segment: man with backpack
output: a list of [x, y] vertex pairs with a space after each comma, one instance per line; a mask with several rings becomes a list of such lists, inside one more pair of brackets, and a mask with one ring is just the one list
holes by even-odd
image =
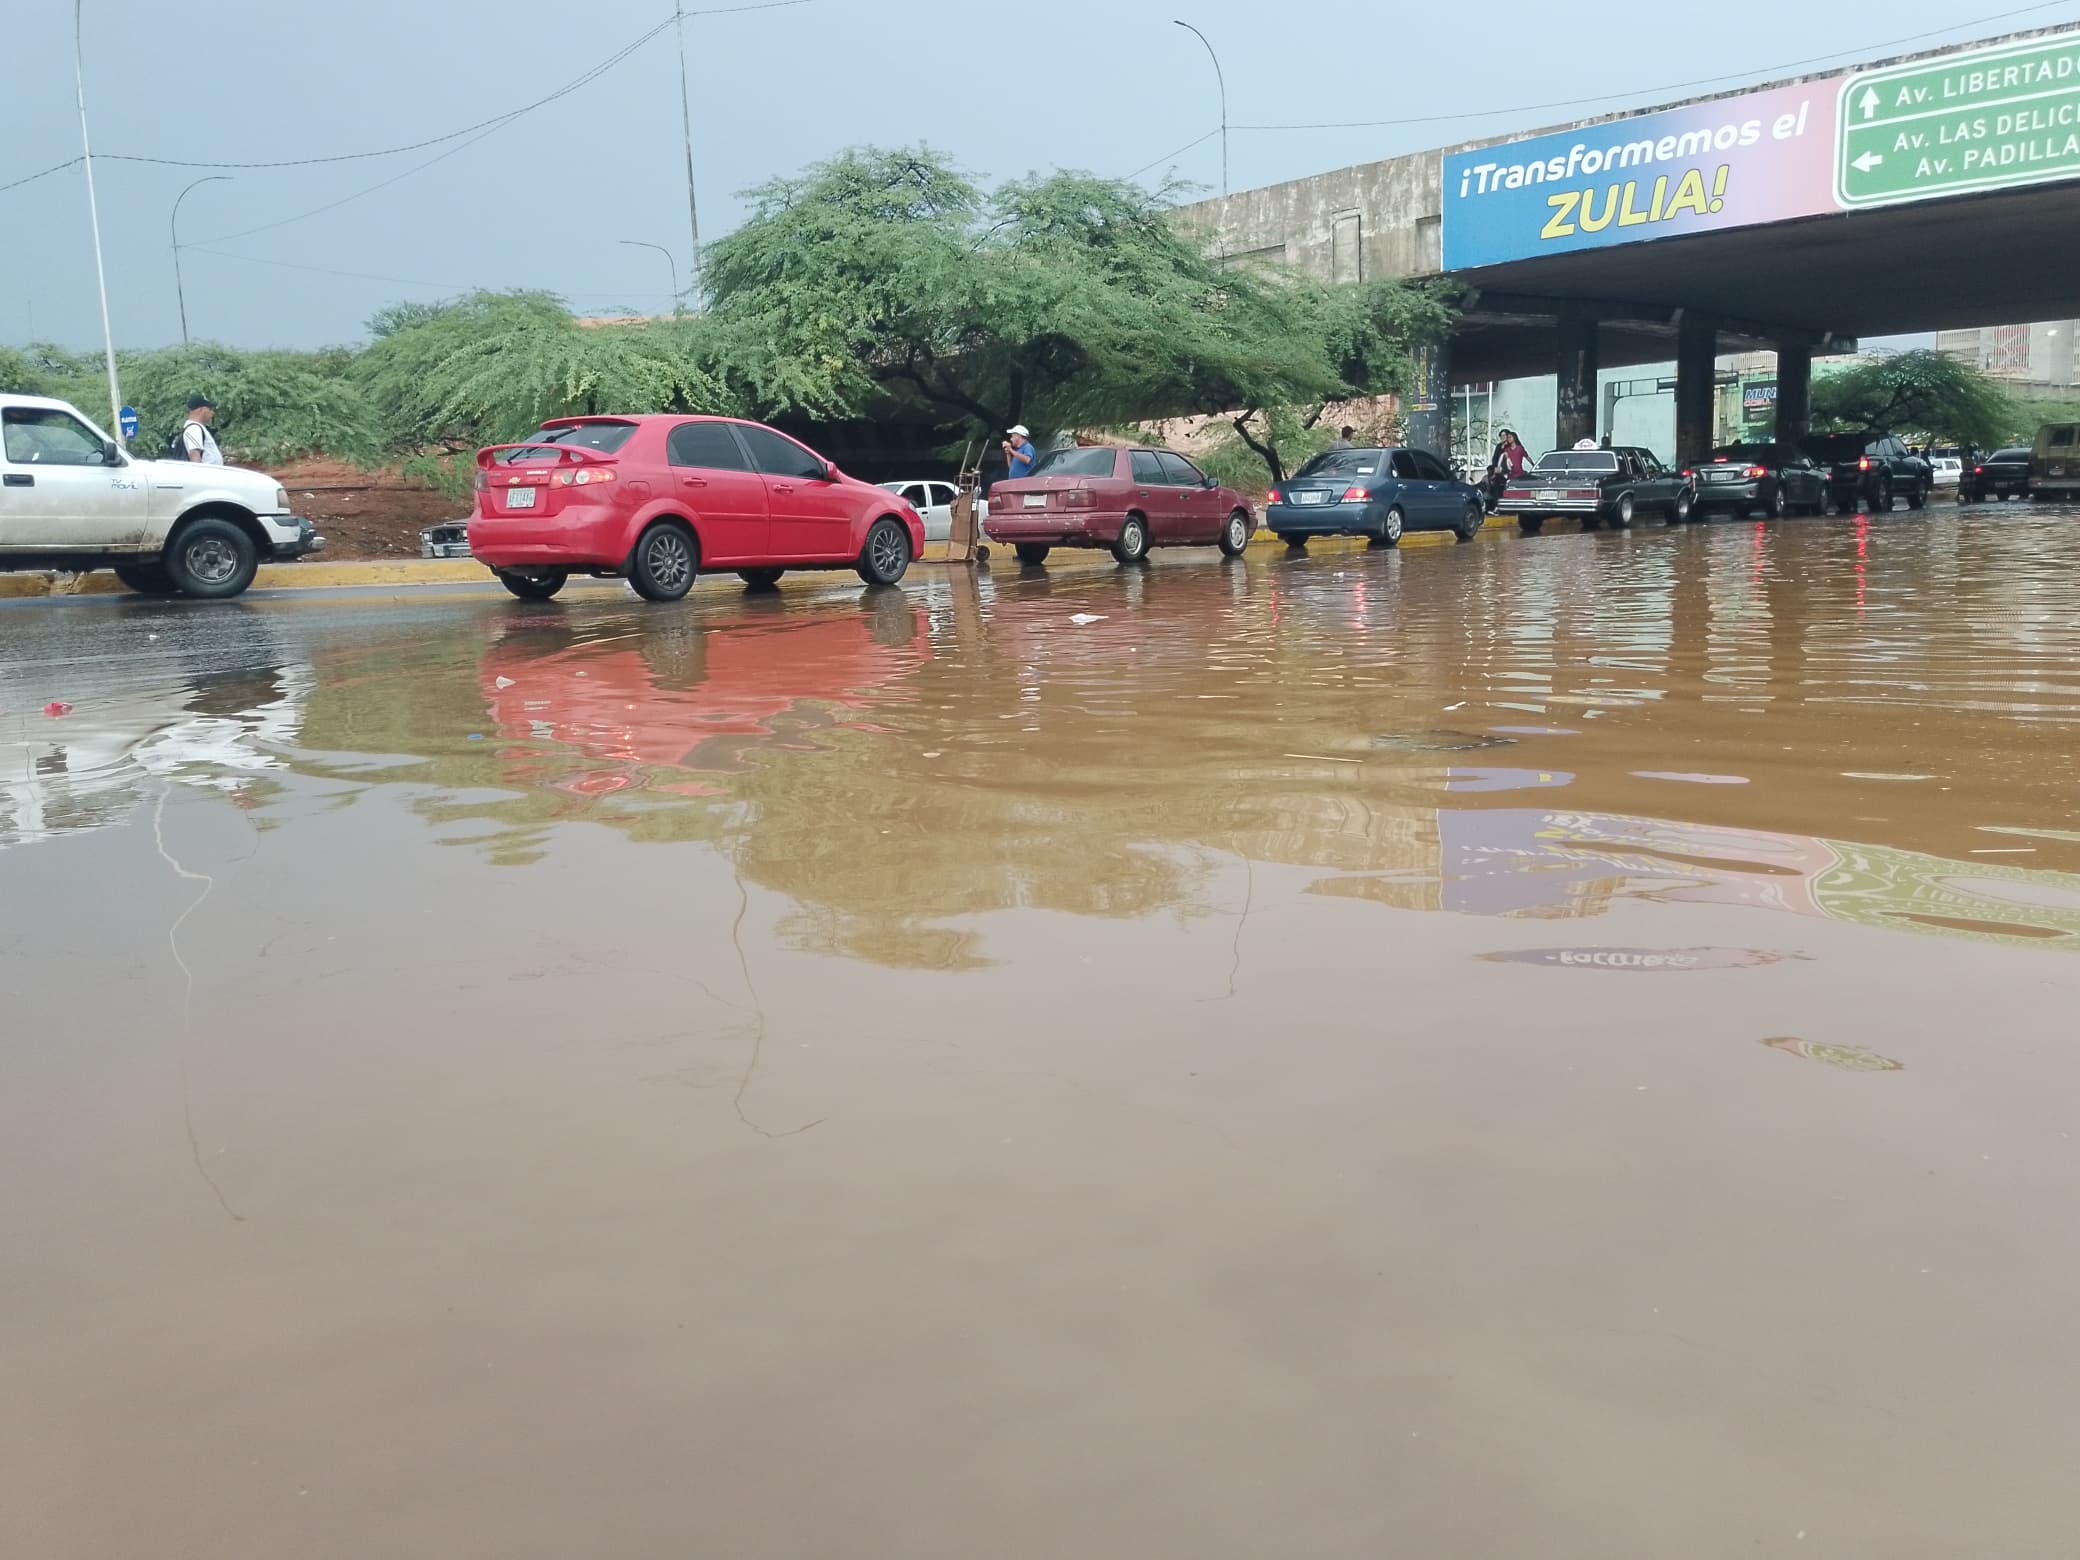
[[205, 464], [222, 465], [225, 461], [209, 427], [214, 417], [214, 404], [206, 395], [196, 394], [189, 396], [187, 418], [173, 442], [174, 448], [170, 452], [175, 458]]

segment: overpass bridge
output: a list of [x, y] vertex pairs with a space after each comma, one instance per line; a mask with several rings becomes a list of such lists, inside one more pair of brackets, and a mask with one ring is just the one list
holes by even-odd
[[1446, 448], [1451, 384], [1554, 373], [1558, 383], [1557, 442], [1595, 436], [1599, 368], [1675, 361], [1678, 459], [1698, 458], [1712, 441], [1713, 360], [1721, 351], [1774, 350], [1778, 355], [1778, 433], [1793, 438], [1807, 430], [1812, 356], [1853, 349], [1857, 337], [2080, 315], [2080, 27], [2064, 26], [1935, 50], [1541, 131], [1402, 156], [1185, 206], [1178, 218], [1228, 258], [1291, 264], [1333, 281], [1449, 276], [1467, 287], [1466, 309], [1455, 339], [1421, 366], [1425, 382], [1409, 400], [1411, 442]]

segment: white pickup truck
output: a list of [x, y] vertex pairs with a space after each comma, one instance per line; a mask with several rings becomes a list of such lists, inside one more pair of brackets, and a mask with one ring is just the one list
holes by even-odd
[[66, 401], [0, 393], [0, 571], [112, 569], [128, 587], [145, 594], [221, 599], [238, 595], [251, 584], [260, 561], [291, 559], [323, 548], [309, 521], [291, 514], [286, 491], [271, 476], [238, 467], [134, 457]]

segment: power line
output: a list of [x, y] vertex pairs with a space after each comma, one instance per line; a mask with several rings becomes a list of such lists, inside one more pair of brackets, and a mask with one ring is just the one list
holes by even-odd
[[77, 166], [83, 161], [83, 157], [76, 156], [63, 162], [0, 186], [0, 194], [8, 191]]
[[1220, 129], [1216, 127], [1182, 146], [1123, 176], [1127, 180], [1132, 180], [1158, 166], [1170, 161], [1221, 133]]
[[1613, 103], [1622, 98], [1670, 92], [1769, 75], [1865, 54], [1872, 49], [1890, 49], [1937, 36], [2067, 6], [2072, 0], [2051, 0], [1874, 44], [1739, 72], [1596, 96], [1384, 120], [1233, 125], [1231, 129], [1260, 132], [1399, 127], [1475, 119], [1564, 108]]

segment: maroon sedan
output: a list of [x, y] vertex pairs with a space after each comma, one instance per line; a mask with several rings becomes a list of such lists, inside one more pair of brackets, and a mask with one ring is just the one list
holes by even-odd
[[1040, 564], [1054, 547], [1107, 548], [1122, 564], [1141, 561], [1151, 547], [1217, 545], [1230, 557], [1241, 555], [1255, 528], [1255, 516], [1242, 495], [1215, 482], [1185, 458], [1169, 451], [1142, 447], [1097, 446], [1053, 450], [1042, 455], [1030, 475], [996, 483], [990, 491], [984, 533], [992, 540], [1011, 545], [1021, 563]]

